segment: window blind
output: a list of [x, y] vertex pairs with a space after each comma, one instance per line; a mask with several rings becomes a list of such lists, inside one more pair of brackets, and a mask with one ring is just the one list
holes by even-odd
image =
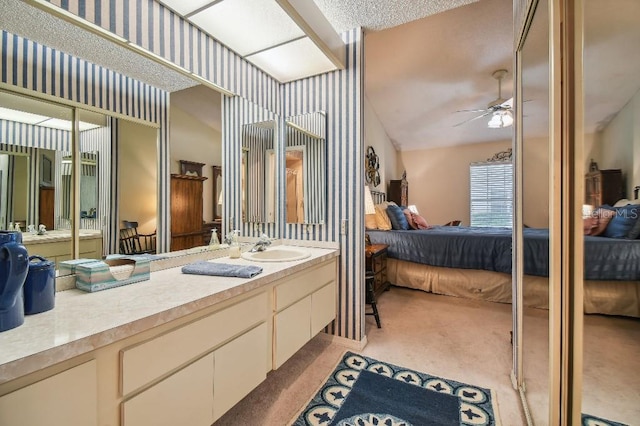
[[512, 227], [513, 203], [513, 163], [476, 163], [470, 165], [470, 225], [478, 227]]

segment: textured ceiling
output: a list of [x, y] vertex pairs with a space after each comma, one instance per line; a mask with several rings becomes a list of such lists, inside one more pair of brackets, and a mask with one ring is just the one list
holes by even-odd
[[393, 27], [464, 5], [476, 2], [477, 0], [367, 0], [314, 0], [319, 8], [331, 23], [336, 31], [340, 33], [360, 26], [366, 30], [381, 30]]
[[0, 28], [44, 45], [102, 66], [170, 92], [198, 85], [195, 81], [156, 62], [145, 58], [134, 52], [87, 31], [18, 0], [0, 0]]
[[366, 94], [388, 135], [398, 150], [408, 150], [510, 139], [513, 128], [487, 129], [488, 118], [470, 122], [458, 127], [453, 126], [479, 114], [455, 111], [486, 108], [487, 104], [498, 97], [498, 83], [491, 75], [497, 68], [510, 71], [502, 82], [502, 98], [511, 98], [513, 89], [512, 57], [513, 30], [511, 0], [484, 0], [392, 28], [367, 34], [365, 41], [365, 80]]

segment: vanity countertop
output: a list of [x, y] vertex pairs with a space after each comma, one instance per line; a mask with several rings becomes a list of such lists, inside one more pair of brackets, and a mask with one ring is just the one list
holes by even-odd
[[[0, 333], [0, 384], [99, 348], [157, 326], [180, 318], [194, 312], [266, 285], [286, 276], [335, 257], [339, 254], [338, 250], [321, 248], [304, 247], [312, 253], [308, 259], [289, 262], [270, 262], [258, 263], [263, 269], [262, 273], [251, 279], [233, 278], [182, 274], [180, 266], [151, 273], [150, 280], [93, 293], [89, 293], [74, 289], [56, 293], [55, 308], [43, 313], [25, 316], [24, 324], [14, 329]], [[248, 265], [257, 263], [242, 259], [231, 259], [227, 256], [209, 260], [213, 262]]]
[[[51, 230], [42, 235], [40, 235], [33, 233], [23, 232], [23, 244], [27, 244], [29, 245], [43, 243], [49, 243], [58, 241], [71, 240], [71, 230]], [[102, 236], [102, 232], [99, 230], [80, 230], [79, 236], [80, 240], [85, 239], [98, 238]]]

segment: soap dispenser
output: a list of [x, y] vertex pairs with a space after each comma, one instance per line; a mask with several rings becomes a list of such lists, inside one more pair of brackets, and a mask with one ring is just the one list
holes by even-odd
[[240, 230], [234, 230], [232, 233], [230, 246], [229, 251], [229, 257], [232, 258], [239, 258], [241, 254], [241, 251], [240, 246], [238, 241], [238, 237]]
[[217, 231], [214, 227], [211, 231], [211, 236], [209, 244], [209, 248], [212, 249], [218, 248], [220, 246], [220, 242], [217, 235]]

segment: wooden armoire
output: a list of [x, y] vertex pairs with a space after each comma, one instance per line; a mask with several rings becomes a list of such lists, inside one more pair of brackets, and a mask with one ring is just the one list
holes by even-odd
[[399, 206], [408, 206], [408, 183], [406, 177], [406, 172], [404, 172], [401, 180], [390, 180], [389, 183], [387, 193], [387, 201], [391, 201], [395, 202]]
[[597, 170], [587, 173], [585, 177], [585, 203], [597, 207], [604, 204], [613, 205], [619, 200], [624, 197], [624, 190], [621, 169], [610, 169], [608, 170]]
[[207, 177], [179, 174], [171, 174], [171, 251], [181, 250], [203, 245], [203, 183]]

